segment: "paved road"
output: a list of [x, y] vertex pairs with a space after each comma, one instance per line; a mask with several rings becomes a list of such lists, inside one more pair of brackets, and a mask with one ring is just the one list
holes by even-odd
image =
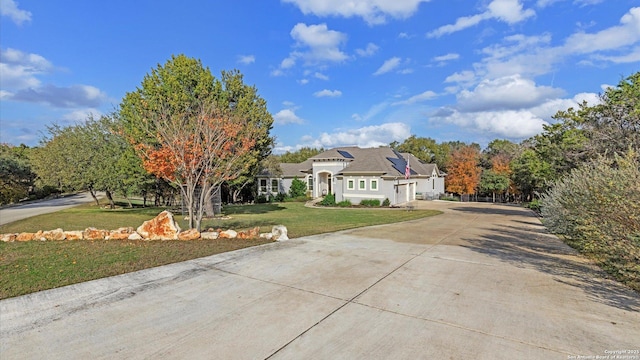
[[503, 206], [433, 202], [419, 203], [445, 211], [443, 215], [409, 222], [307, 237], [228, 253], [0, 301], [0, 359], [437, 359], [567, 359], [573, 356], [606, 356], [610, 351], [637, 350], [640, 346], [640, 299], [637, 293], [604, 278], [599, 270], [544, 230], [538, 219], [525, 209]]
[[90, 194], [85, 192], [66, 197], [48, 200], [31, 202], [27, 204], [14, 206], [0, 209], [0, 225], [2, 225], [23, 219], [39, 215], [53, 212], [94, 201]]

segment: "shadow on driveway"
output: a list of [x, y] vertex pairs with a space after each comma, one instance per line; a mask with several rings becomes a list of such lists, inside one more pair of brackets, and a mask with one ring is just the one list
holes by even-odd
[[[524, 229], [520, 226], [505, 225], [488, 229], [485, 235], [465, 240], [469, 243], [462, 246], [476, 252], [487, 255], [521, 268], [533, 268], [539, 271], [553, 275], [555, 281], [580, 288], [592, 299], [606, 305], [629, 311], [640, 311], [640, 297], [638, 293], [614, 281], [608, 281], [609, 276], [603, 271], [556, 237], [550, 234], [538, 223], [538, 227]], [[498, 209], [496, 210], [509, 212], [508, 210]]]

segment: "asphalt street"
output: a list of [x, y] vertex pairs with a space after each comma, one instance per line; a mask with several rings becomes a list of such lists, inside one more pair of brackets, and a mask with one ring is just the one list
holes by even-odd
[[528, 359], [596, 358], [621, 352], [639, 359], [640, 337], [640, 295], [606, 277], [599, 269], [546, 231], [534, 213], [522, 208], [497, 205], [422, 201], [415, 206], [441, 209], [445, 214], [414, 221], [304, 237], [79, 284], [0, 301], [0, 359]]
[[39, 215], [53, 212], [94, 201], [90, 194], [86, 192], [69, 196], [47, 200], [30, 202], [26, 204], [7, 207], [0, 209], [0, 225], [2, 225], [23, 219]]

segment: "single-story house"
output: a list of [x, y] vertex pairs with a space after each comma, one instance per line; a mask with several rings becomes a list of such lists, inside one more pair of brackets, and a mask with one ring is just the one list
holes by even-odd
[[[403, 204], [413, 200], [435, 198], [444, 193], [444, 173], [440, 172], [436, 164], [426, 164], [410, 153], [400, 153], [389, 147], [370, 148], [348, 147], [341, 147], [325, 151], [300, 163], [280, 163], [281, 174], [275, 176], [265, 172], [258, 177], [258, 195], [272, 196], [278, 193], [288, 193], [294, 177], [307, 183], [308, 194], [313, 198], [320, 198], [330, 193], [334, 194], [337, 202], [348, 200], [355, 204], [359, 204], [361, 200], [378, 199], [381, 203], [388, 198], [391, 205]], [[410, 169], [407, 173], [407, 165]]]

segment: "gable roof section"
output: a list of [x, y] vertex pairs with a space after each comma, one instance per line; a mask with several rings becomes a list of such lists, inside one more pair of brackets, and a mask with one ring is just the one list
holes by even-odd
[[389, 147], [370, 148], [348, 147], [341, 147], [328, 150], [312, 157], [301, 163], [280, 163], [283, 178], [291, 178], [296, 177], [301, 178], [312, 172], [313, 163], [319, 163], [327, 161], [337, 161], [348, 162], [348, 166], [335, 175], [375, 174], [386, 176], [398, 177], [403, 176], [408, 158], [412, 176], [431, 176], [435, 168], [438, 177], [442, 175], [435, 164], [426, 164], [410, 153], [400, 153]]

